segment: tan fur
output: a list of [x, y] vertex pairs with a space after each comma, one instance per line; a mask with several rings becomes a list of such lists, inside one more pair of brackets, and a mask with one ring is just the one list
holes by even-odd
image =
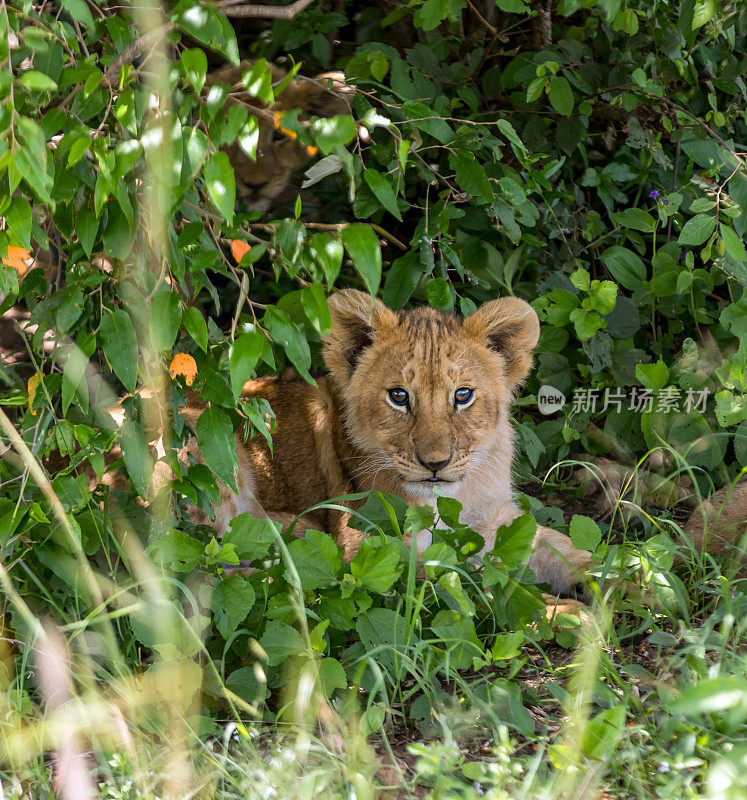
[[711, 553], [725, 553], [735, 565], [740, 575], [747, 578], [744, 537], [747, 533], [747, 475], [743, 475], [736, 483], [725, 487], [701, 503], [682, 529], [697, 551], [705, 550]]
[[[273, 457], [260, 436], [240, 444], [239, 495], [224, 489], [215, 525], [223, 529], [237, 512], [250, 511], [284, 521], [327, 499], [372, 489], [396, 494], [411, 504], [435, 504], [434, 483], [423, 482], [434, 474], [422, 464], [450, 459], [437, 473], [439, 490], [463, 503], [462, 519], [486, 539], [485, 552], [493, 547], [497, 528], [521, 514], [512, 499], [511, 470], [514, 448], [509, 413], [515, 390], [531, 368], [531, 354], [540, 333], [536, 312], [521, 299], [510, 297], [488, 302], [465, 320], [427, 308], [395, 313], [364, 293], [346, 289], [329, 299], [334, 328], [324, 344], [324, 358], [330, 373], [313, 387], [294, 375], [250, 381], [245, 387], [244, 396], [267, 398], [277, 416]], [[589, 563], [590, 554], [574, 547], [568, 538], [555, 530], [539, 527], [530, 564], [539, 581], [549, 583], [556, 592], [567, 593], [576, 585]], [[297, 528], [317, 527], [335, 536], [348, 560], [355, 555], [365, 535], [351, 527], [349, 512], [318, 510], [309, 513]], [[411, 395], [411, 409], [396, 409], [387, 398], [392, 387], [404, 387]], [[453, 391], [463, 386], [475, 389], [473, 404], [456, 410]], [[422, 531], [416, 543], [421, 553], [430, 543], [430, 533]]]
[[[295, 77], [270, 106], [265, 106], [258, 100], [248, 94], [242, 82], [242, 76], [251, 66], [251, 62], [243, 62], [238, 67], [228, 66], [209, 75], [208, 86], [218, 83], [229, 84], [231, 92], [231, 102], [247, 106], [258, 121], [259, 129], [256, 161], [248, 157], [237, 143], [225, 148], [235, 172], [238, 201], [252, 210], [266, 211], [276, 204], [290, 186], [294, 173], [306, 165], [312, 157], [306, 147], [277, 127], [276, 116], [292, 109], [300, 108], [299, 120], [307, 120], [311, 117], [328, 117], [350, 113], [350, 101], [355, 91], [345, 84], [344, 77], [340, 72], [323, 73], [312, 79]], [[271, 64], [274, 85], [279, 83], [287, 72]]]

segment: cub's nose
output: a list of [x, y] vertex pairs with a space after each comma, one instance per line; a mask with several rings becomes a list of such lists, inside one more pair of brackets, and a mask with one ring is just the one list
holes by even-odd
[[433, 472], [434, 474], [449, 464], [451, 460], [451, 455], [444, 459], [440, 460], [424, 460], [417, 452], [416, 454], [417, 459], [424, 468]]

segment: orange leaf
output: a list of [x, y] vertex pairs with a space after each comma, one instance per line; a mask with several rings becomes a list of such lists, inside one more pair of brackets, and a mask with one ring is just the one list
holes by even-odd
[[169, 367], [170, 375], [173, 381], [179, 374], [184, 377], [187, 386], [191, 386], [193, 383], [198, 371], [195, 360], [191, 355], [184, 353], [177, 353], [173, 358]]
[[13, 268], [17, 272], [19, 277], [22, 277], [26, 272], [28, 268], [27, 261], [31, 258], [31, 254], [25, 249], [19, 246], [8, 245], [8, 253], [7, 258], [2, 258], [2, 263], [7, 266]]
[[231, 252], [237, 264], [241, 262], [242, 257], [251, 249], [250, 245], [241, 240], [235, 239], [231, 241]]
[[42, 372], [37, 372], [30, 377], [27, 383], [28, 402], [29, 410], [32, 415], [36, 415], [37, 412], [33, 409], [33, 405], [37, 389], [42, 383], [44, 376]]

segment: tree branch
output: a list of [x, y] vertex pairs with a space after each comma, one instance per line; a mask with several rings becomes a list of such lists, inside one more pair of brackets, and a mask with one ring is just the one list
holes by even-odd
[[238, 0], [224, 0], [218, 6], [225, 16], [235, 18], [260, 18], [283, 19], [292, 19], [300, 13], [314, 1], [312, 0], [298, 0], [287, 6], [278, 6], [251, 4], [236, 4]]
[[119, 76], [119, 70], [123, 66], [131, 63], [146, 51], [153, 47], [172, 30], [177, 27], [175, 23], [171, 22], [161, 27], [153, 30], [142, 36], [125, 48], [106, 70], [104, 76], [104, 80], [110, 85], [114, 85]]

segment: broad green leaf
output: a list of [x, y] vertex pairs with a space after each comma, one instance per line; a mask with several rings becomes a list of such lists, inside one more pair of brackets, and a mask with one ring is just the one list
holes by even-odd
[[229, 369], [234, 398], [238, 399], [245, 383], [252, 378], [254, 370], [265, 345], [265, 336], [257, 329], [251, 332], [239, 335], [232, 344], [229, 350]]
[[736, 261], [741, 262], [747, 261], [747, 252], [743, 240], [733, 229], [722, 222], [720, 225], [720, 234], [723, 240], [727, 254]]
[[351, 572], [365, 588], [377, 593], [383, 593], [387, 591], [402, 572], [402, 568], [399, 564], [399, 548], [393, 544], [388, 544], [378, 547], [374, 546], [369, 540], [364, 540], [358, 552], [351, 563]]
[[574, 103], [573, 92], [567, 79], [561, 76], [555, 75], [550, 81], [548, 96], [551, 104], [556, 111], [565, 116], [569, 116], [573, 113]]
[[293, 628], [278, 621], [273, 621], [268, 624], [264, 634], [258, 642], [267, 654], [269, 666], [276, 666], [284, 662], [289, 658], [303, 653], [306, 649], [306, 645], [300, 634]]
[[29, 250], [31, 246], [31, 235], [32, 217], [31, 206], [28, 200], [22, 197], [18, 196], [12, 198], [11, 203], [4, 215], [6, 219], [9, 230], [16, 236], [23, 248]]
[[620, 704], [604, 710], [590, 720], [584, 729], [581, 740], [581, 750], [588, 759], [600, 760], [609, 757], [619, 744], [624, 730], [626, 715], [626, 709], [624, 705]]
[[[339, 548], [333, 538], [327, 534], [312, 530], [308, 530], [304, 538], [290, 543], [288, 547], [291, 560], [299, 576], [302, 588], [306, 590], [314, 590], [334, 585], [338, 580], [340, 570], [342, 562]], [[286, 580], [290, 581], [290, 572], [286, 570]]]
[[711, 235], [715, 231], [716, 221], [716, 217], [704, 214], [699, 214], [689, 220], [683, 227], [678, 239], [679, 245], [686, 245], [697, 246], [703, 244]]
[[134, 392], [136, 386], [138, 371], [138, 351], [136, 335], [132, 321], [126, 311], [118, 309], [113, 312], [104, 314], [101, 321], [100, 338], [104, 353], [115, 374], [129, 392]]
[[19, 78], [20, 82], [27, 88], [33, 91], [52, 91], [57, 89], [57, 84], [47, 75], [36, 70], [29, 70], [21, 74]]
[[207, 58], [204, 51], [199, 48], [186, 49], [182, 54], [181, 61], [187, 79], [199, 95], [205, 82], [207, 70]]
[[343, 246], [339, 238], [328, 233], [317, 233], [310, 238], [309, 245], [309, 250], [312, 260], [321, 268], [328, 286], [332, 286], [340, 273], [344, 252]]
[[126, 418], [124, 422], [120, 443], [125, 465], [138, 493], [143, 499], [147, 498], [149, 485], [153, 470], [153, 460], [150, 455], [146, 439], [142, 427], [139, 422]]
[[616, 281], [624, 287], [632, 291], [642, 287], [646, 279], [646, 268], [640, 257], [627, 248], [615, 245], [606, 249], [601, 256], [603, 262]]
[[301, 300], [304, 311], [310, 323], [320, 336], [326, 336], [330, 331], [332, 327], [332, 318], [329, 309], [326, 296], [322, 288], [319, 284], [315, 283], [305, 287], [301, 291]]
[[741, 719], [747, 718], [747, 689], [743, 676], [722, 674], [686, 687], [666, 704], [672, 714], [691, 716], [703, 714], [716, 714], [739, 709]]
[[208, 337], [207, 324], [203, 315], [199, 308], [194, 306], [190, 306], [184, 309], [182, 316], [182, 323], [187, 332], [201, 349], [206, 352], [207, 351]]
[[488, 203], [493, 201], [493, 190], [483, 167], [476, 159], [473, 153], [466, 151], [459, 151], [450, 154], [450, 162], [455, 172], [457, 184], [469, 195], [477, 197], [481, 203]]
[[61, 0], [61, 4], [66, 11], [70, 14], [72, 18], [81, 23], [88, 28], [94, 28], [94, 21], [90, 11], [84, 0]]
[[178, 294], [174, 291], [168, 290], [159, 293], [151, 300], [150, 327], [151, 341], [155, 350], [160, 351], [168, 350], [172, 348], [181, 323], [181, 311]]
[[653, 391], [657, 391], [662, 389], [666, 386], [669, 379], [669, 369], [660, 358], [656, 363], [648, 364], [637, 364], [635, 369], [637, 378], [642, 385], [647, 389]]
[[176, 572], [190, 572], [201, 562], [204, 552], [204, 547], [203, 543], [192, 538], [182, 531], [177, 529], [173, 529], [154, 541], [148, 548], [148, 555], [158, 563], [164, 564]]
[[376, 170], [369, 168], [364, 171], [364, 179], [382, 206], [400, 221], [402, 221], [402, 217], [397, 204], [397, 199], [394, 191], [387, 178]]
[[340, 236], [346, 252], [353, 262], [354, 266], [363, 279], [367, 289], [373, 296], [377, 294], [381, 279], [382, 263], [381, 250], [378, 238], [372, 229], [367, 225], [359, 223], [353, 223], [342, 230]]
[[495, 544], [490, 554], [497, 557], [506, 568], [511, 569], [526, 561], [532, 553], [534, 537], [536, 533], [537, 524], [533, 517], [527, 514], [523, 514], [515, 519], [508, 525], [504, 525], [497, 529]]
[[282, 345], [289, 359], [301, 375], [309, 382], [314, 382], [308, 371], [311, 364], [311, 356], [309, 346], [305, 337], [299, 329], [282, 310], [272, 306], [267, 309], [263, 321], [264, 325], [276, 343]]
[[310, 128], [316, 144], [325, 156], [339, 148], [343, 148], [356, 138], [357, 132], [356, 123], [350, 115], [338, 115], [333, 117], [315, 120]]
[[224, 579], [214, 588], [211, 603], [215, 624], [224, 639], [228, 639], [246, 617], [254, 604], [255, 600], [255, 592], [251, 584], [244, 577], [237, 573]]
[[629, 208], [619, 212], [615, 212], [611, 214], [612, 220], [618, 225], [647, 233], [653, 232], [657, 226], [657, 222], [651, 214], [639, 208]]
[[223, 535], [223, 545], [230, 544], [235, 546], [236, 553], [240, 559], [254, 560], [266, 556], [277, 539], [277, 532], [281, 526], [268, 519], [255, 518], [250, 513], [243, 513], [234, 518], [231, 523], [229, 531]]
[[233, 221], [236, 194], [234, 173], [226, 152], [219, 151], [213, 155], [203, 169], [207, 191], [210, 198], [218, 210], [230, 225]]
[[578, 549], [594, 551], [601, 540], [601, 532], [599, 526], [595, 521], [588, 517], [580, 515], [574, 515], [571, 520], [569, 534], [572, 542]]
[[210, 405], [200, 416], [196, 425], [196, 431], [199, 447], [207, 465], [220, 481], [224, 483], [235, 492], [237, 491], [236, 477], [238, 469], [237, 445], [231, 418], [227, 412], [220, 408]]
[[321, 659], [319, 663], [319, 677], [321, 684], [322, 691], [325, 697], [330, 698], [333, 692], [338, 689], [344, 689], [348, 686], [347, 677], [345, 671], [339, 662], [335, 658], [327, 657]]

